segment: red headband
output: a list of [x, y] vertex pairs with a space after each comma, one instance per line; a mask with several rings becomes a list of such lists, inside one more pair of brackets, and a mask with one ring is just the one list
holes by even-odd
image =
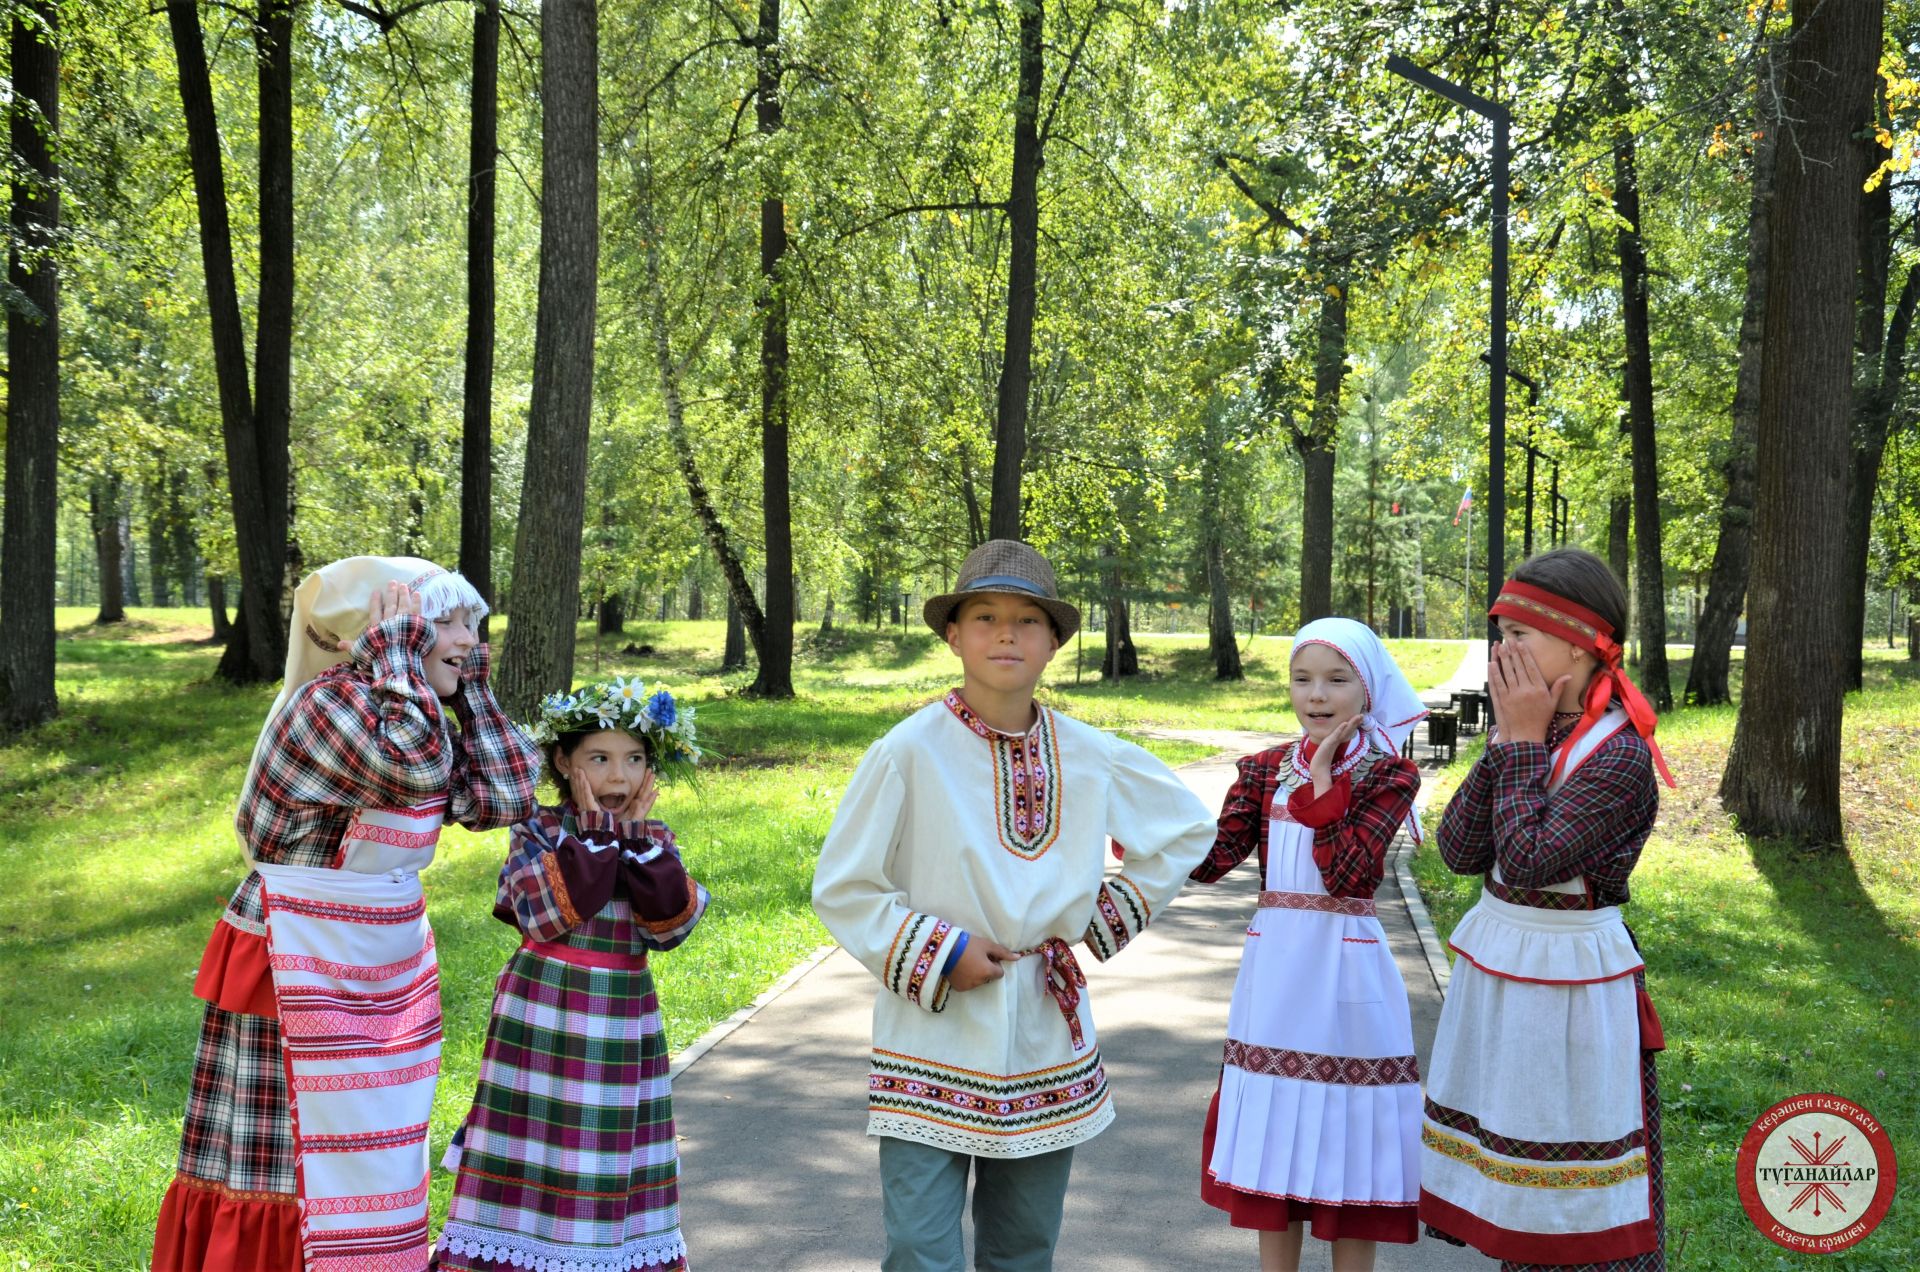
[[1614, 638], [1613, 626], [1594, 611], [1538, 586], [1517, 580], [1508, 580], [1489, 612], [1490, 618], [1507, 617], [1594, 654], [1602, 665], [1588, 685], [1582, 720], [1562, 746], [1555, 767], [1556, 775], [1575, 741], [1592, 729], [1617, 693], [1635, 731], [1647, 742], [1659, 773], [1671, 788], [1676, 785], [1653, 738], [1658, 715], [1621, 668], [1622, 648]]

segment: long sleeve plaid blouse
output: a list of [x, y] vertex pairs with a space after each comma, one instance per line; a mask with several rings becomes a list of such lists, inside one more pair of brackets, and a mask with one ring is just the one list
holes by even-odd
[[494, 915], [520, 929], [532, 941], [553, 942], [583, 926], [619, 896], [629, 902], [639, 940], [646, 949], [669, 950], [687, 939], [711, 901], [707, 890], [686, 872], [672, 830], [661, 820], [617, 820], [611, 813], [583, 813], [568, 805], [561, 808], [542, 807], [512, 830], [509, 852], [500, 875]]
[[1292, 743], [1240, 759], [1237, 777], [1223, 803], [1213, 848], [1189, 877], [1204, 884], [1217, 881], [1252, 854], [1258, 858], [1261, 881], [1265, 881], [1269, 815], [1276, 798], [1286, 797], [1289, 816], [1315, 830], [1314, 858], [1330, 896], [1372, 897], [1383, 877], [1386, 851], [1411, 808], [1419, 783], [1418, 767], [1399, 757], [1372, 755], [1349, 774], [1336, 778], [1328, 791], [1316, 800], [1309, 784], [1287, 793]]
[[1594, 906], [1625, 904], [1629, 898], [1628, 880], [1658, 814], [1658, 796], [1650, 749], [1634, 731], [1626, 728], [1601, 745], [1550, 796], [1547, 789], [1554, 747], [1564, 740], [1575, 722], [1556, 719], [1546, 744], [1490, 742], [1446, 807], [1436, 841], [1447, 867], [1460, 874], [1486, 873], [1497, 861], [1504, 883], [1518, 888], [1538, 888], [1585, 876]]
[[[539, 751], [505, 715], [488, 687], [488, 648], [480, 645], [469, 655], [451, 704], [442, 703], [426, 679], [422, 660], [436, 640], [432, 623], [416, 615], [400, 615], [366, 631], [355, 644], [350, 658], [302, 687], [273, 721], [253, 784], [242, 794], [235, 822], [257, 861], [329, 868], [355, 811], [367, 807], [410, 807], [445, 794], [451, 819], [477, 831], [511, 824], [532, 812]], [[252, 929], [263, 921], [257, 874], [250, 873], [228, 907]], [[446, 704], [461, 725], [457, 731], [449, 726]]]

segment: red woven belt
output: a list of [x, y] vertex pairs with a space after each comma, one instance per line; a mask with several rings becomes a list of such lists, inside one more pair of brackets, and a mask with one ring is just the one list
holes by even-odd
[[1371, 917], [1377, 913], [1373, 898], [1352, 898], [1334, 897], [1326, 894], [1283, 891], [1262, 891], [1259, 895], [1258, 907], [1296, 909], [1340, 914], [1359, 917]]

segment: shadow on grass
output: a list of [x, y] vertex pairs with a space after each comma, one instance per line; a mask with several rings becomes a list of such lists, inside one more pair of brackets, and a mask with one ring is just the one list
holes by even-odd
[[[1836, 970], [1842, 978], [1883, 997], [1891, 983], [1911, 995], [1920, 982], [1920, 956], [1901, 931], [1891, 924], [1865, 887], [1849, 854], [1844, 851], [1805, 851], [1779, 841], [1748, 836], [1746, 841], [1754, 866], [1771, 885], [1780, 904], [1809, 940], [1832, 947], [1836, 937], [1877, 952], [1874, 961]], [[1845, 933], [1835, 931], [1835, 918], [1844, 919]]]

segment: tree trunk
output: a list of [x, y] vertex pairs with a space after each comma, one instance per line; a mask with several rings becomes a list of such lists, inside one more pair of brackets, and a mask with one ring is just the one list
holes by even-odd
[[526, 713], [542, 694], [572, 684], [593, 374], [598, 264], [598, 119], [597, 0], [550, 0], [541, 8], [542, 218], [535, 347], [525, 469], [513, 568], [513, 608], [497, 679], [501, 703], [511, 712]]
[[1330, 271], [1318, 314], [1313, 412], [1309, 430], [1302, 435], [1296, 428], [1293, 441], [1302, 461], [1304, 507], [1301, 554], [1299, 623], [1303, 624], [1332, 614], [1332, 560], [1334, 544], [1334, 474], [1343, 381], [1348, 369], [1346, 361], [1349, 329], [1349, 285], [1344, 261]]
[[1635, 571], [1638, 597], [1637, 624], [1641, 655], [1638, 684], [1657, 711], [1671, 710], [1672, 702], [1666, 655], [1666, 613], [1649, 320], [1648, 269], [1643, 238], [1635, 140], [1627, 131], [1614, 145], [1614, 210], [1621, 219], [1616, 238], [1620, 274], [1625, 342], [1624, 388], [1631, 440]]
[[1009, 231], [1008, 286], [1002, 362], [996, 397], [995, 444], [989, 530], [991, 539], [1022, 538], [1021, 482], [1030, 399], [1032, 340], [1037, 300], [1038, 177], [1042, 161], [1039, 115], [1043, 84], [1044, 0], [1023, 0], [1019, 7], [1017, 90], [1014, 109], [1011, 173], [1007, 206]]
[[[770, 190], [760, 204], [761, 344], [760, 368], [765, 596], [757, 675], [748, 692], [757, 697], [777, 699], [793, 698], [792, 659], [795, 600], [791, 540], [788, 380], [788, 303], [784, 265], [788, 242], [784, 197]], [[783, 128], [780, 0], [760, 0], [756, 50], [756, 119], [758, 135], [769, 139]]]
[[[197, 208], [229, 489], [240, 566], [242, 607], [277, 616], [282, 604], [288, 524], [287, 380], [290, 364], [292, 262], [291, 167], [291, 13], [284, 3], [266, 4], [255, 32], [259, 82], [260, 292], [257, 339], [271, 334], [286, 343], [283, 351], [257, 348], [260, 401], [254, 396], [237, 293], [221, 145], [201, 29], [194, 0], [169, 0], [167, 10], [176, 59]], [[235, 684], [273, 681], [284, 672], [286, 631], [277, 621], [233, 624], [216, 674]]]
[[1118, 544], [1108, 543], [1105, 548], [1106, 567], [1103, 571], [1104, 580], [1105, 642], [1101, 671], [1102, 679], [1111, 680], [1140, 673], [1137, 650], [1131, 638], [1130, 607], [1125, 595]]
[[740, 608], [730, 591], [727, 602], [727, 619], [721, 671], [727, 672], [744, 670], [747, 665], [747, 633]]
[[91, 482], [89, 494], [92, 533], [94, 541], [101, 599], [94, 624], [120, 623], [126, 620], [124, 594], [124, 571], [126, 522], [122, 512], [122, 480], [116, 473]]
[[[1846, 563], [1840, 595], [1854, 639], [1848, 644], [1844, 676], [1848, 690], [1862, 687], [1865, 610], [1872, 513], [1893, 410], [1905, 380], [1906, 343], [1913, 319], [1915, 273], [1910, 271], [1887, 326], [1887, 293], [1892, 247], [1892, 181], [1886, 180], [1860, 197], [1860, 241], [1849, 486], [1846, 513]], [[1884, 117], [1883, 89], [1876, 93], [1876, 116]], [[1876, 145], [1875, 163], [1890, 157], [1889, 151]]]
[[1846, 515], [1846, 571], [1841, 585], [1848, 629], [1856, 635], [1847, 648], [1844, 682], [1849, 690], [1862, 688], [1865, 609], [1873, 505], [1895, 405], [1904, 387], [1908, 340], [1913, 322], [1916, 300], [1920, 300], [1920, 265], [1908, 272], [1886, 332], [1878, 374], [1873, 383], [1856, 390], [1853, 414], [1852, 447]]
[[213, 640], [224, 642], [230, 638], [233, 624], [228, 618], [224, 576], [209, 574], [207, 578], [207, 592]]
[[[671, 350], [659, 251], [660, 231], [655, 218], [651, 181], [651, 161], [649, 157], [637, 168], [638, 217], [646, 243], [644, 257], [647, 283], [646, 318], [650, 330], [670, 443], [679, 466], [695, 516], [718, 561], [727, 587], [730, 631], [738, 623], [757, 651], [765, 637], [765, 620], [740, 557], [699, 470], [685, 418], [679, 383], [680, 370], [699, 350], [698, 342], [677, 363]], [[745, 666], [744, 646], [739, 665]]]
[[59, 124], [59, 57], [55, 41], [57, 10], [54, 0], [32, 0], [17, 6], [9, 34], [12, 95], [9, 129], [18, 175], [12, 187], [10, 282], [17, 296], [7, 307], [7, 402], [3, 523], [0, 527], [0, 735], [50, 719], [56, 713], [54, 604], [57, 567], [59, 388], [59, 285], [54, 257], [29, 254], [51, 246], [60, 222], [59, 172], [52, 151]]
[[167, 473], [162, 469], [151, 482], [145, 483], [145, 499], [147, 510], [147, 534], [151, 604], [157, 607], [171, 607], [173, 572], [171, 561], [171, 537], [166, 504]]
[[[467, 314], [463, 390], [460, 570], [487, 603], [492, 604], [491, 555], [492, 478], [491, 411], [495, 333], [495, 229], [498, 102], [498, 47], [501, 18], [499, 0], [481, 0], [474, 10], [467, 222]], [[488, 635], [483, 619], [481, 640]]]
[[[1732, 408], [1732, 431], [1723, 468], [1727, 486], [1705, 601], [1700, 614], [1685, 696], [1688, 703], [1703, 705], [1732, 703], [1729, 681], [1731, 647], [1745, 603], [1749, 575], [1755, 488], [1755, 437], [1759, 392], [1778, 123], [1763, 111], [1756, 111], [1755, 130], [1764, 134], [1756, 141], [1751, 181], [1745, 301], [1738, 340], [1738, 366]], [[1762, 72], [1763, 93], [1769, 76]]]
[[597, 630], [600, 635], [615, 635], [624, 633], [625, 613], [625, 601], [624, 592], [614, 591], [604, 595], [598, 606]]
[[1302, 528], [1302, 553], [1300, 567], [1299, 624], [1332, 614], [1332, 566], [1335, 451], [1333, 438], [1296, 434], [1294, 443], [1302, 463], [1304, 505]]
[[1210, 599], [1208, 624], [1209, 648], [1217, 681], [1236, 681], [1245, 679], [1232, 619], [1231, 600], [1219, 534], [1210, 534], [1205, 550]]
[[835, 600], [833, 595], [830, 591], [826, 598], [819, 632], [823, 636], [831, 634], [834, 628], [835, 606]]
[[705, 616], [704, 594], [699, 573], [693, 573], [689, 580], [689, 590], [687, 610], [688, 621], [702, 621]]
[[1720, 795], [1744, 833], [1834, 847], [1843, 840], [1839, 787], [1840, 733], [1847, 643], [1858, 642], [1832, 592], [1845, 567], [1844, 517], [1849, 463], [1850, 366], [1857, 281], [1860, 191], [1872, 164], [1872, 102], [1882, 38], [1882, 6], [1792, 0], [1793, 40], [1784, 62], [1782, 115], [1793, 121], [1795, 145], [1779, 159], [1771, 242], [1757, 452], [1758, 473], [1750, 611], [1752, 624], [1740, 713]]
[[968, 537], [967, 546], [969, 552], [986, 540], [988, 536], [985, 519], [982, 514], [971, 456], [971, 446], [963, 440], [959, 447], [960, 479], [964, 505], [967, 516]]

